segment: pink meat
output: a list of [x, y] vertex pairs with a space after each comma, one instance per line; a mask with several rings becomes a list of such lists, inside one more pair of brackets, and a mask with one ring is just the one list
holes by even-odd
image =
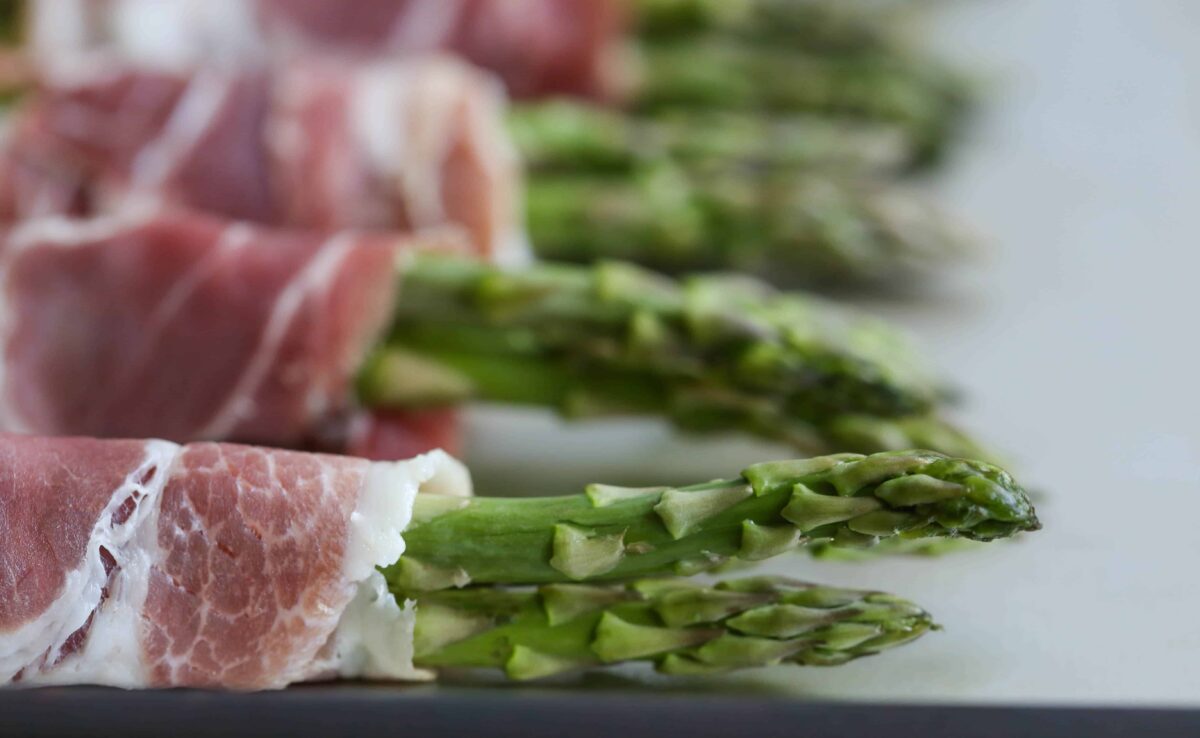
[[274, 71], [234, 71], [205, 67], [192, 73], [166, 72], [91, 59], [66, 65], [51, 73], [15, 120], [0, 160], [0, 216], [12, 221], [53, 214], [88, 215], [118, 211], [137, 202], [167, 203], [268, 225], [453, 232], [480, 255], [493, 256], [519, 242], [517, 193], [519, 182], [517, 159], [503, 130], [503, 97], [489, 78], [446, 58], [426, 58], [358, 64], [316, 58], [277, 66]]
[[[162, 0], [39, 0], [33, 7], [35, 46], [43, 57], [54, 58], [70, 52], [100, 48], [159, 63], [191, 63], [216, 55], [259, 60], [265, 49], [279, 56], [318, 49], [365, 54], [453, 51], [501, 76], [514, 94], [523, 97], [563, 94], [603, 97], [612, 96], [615, 87], [613, 57], [626, 29], [627, 0], [354, 0], [354, 12], [346, 12], [346, 0], [171, 0], [172, 12], [164, 13]], [[153, 23], [138, 22], [152, 16]]]
[[[0, 435], [0, 684], [10, 680], [38, 683], [86, 681], [128, 687], [209, 687], [259, 690], [332, 675], [335, 631], [359, 585], [347, 575], [350, 520], [364, 492], [370, 461], [209, 443], [180, 447], [165, 442], [116, 441]], [[103, 591], [96, 591], [97, 577], [88, 574], [89, 567], [103, 566]]]
[[516, 155], [503, 129], [501, 94], [489, 79], [443, 57], [353, 65], [318, 56], [294, 61], [275, 79], [269, 143], [270, 164], [283, 223], [308, 227], [392, 229], [429, 233], [451, 224], [464, 228], [483, 255], [495, 256], [513, 245], [518, 210], [519, 168]]
[[292, 446], [304, 443], [347, 410], [354, 373], [388, 318], [396, 290], [395, 258], [408, 242], [395, 237], [346, 233], [330, 236], [241, 225], [195, 214], [164, 214], [78, 221], [53, 219], [31, 222], [10, 232], [0, 243], [0, 284], [8, 317], [3, 338], [4, 371], [0, 384], [0, 418], [7, 429], [47, 434], [76, 434], [109, 437], [161, 437], [179, 440], [228, 439]]
[[321, 47], [372, 53], [442, 49], [458, 52], [473, 62], [502, 76], [513, 95], [524, 97], [563, 94], [604, 97], [611, 89], [611, 53], [623, 30], [623, 3], [618, 0], [368, 0], [356, 3], [355, 13], [343, 13], [338, 0], [257, 0], [259, 21], [276, 46]]
[[355, 456], [382, 461], [404, 459], [439, 449], [456, 456], [461, 454], [461, 425], [458, 412], [451, 407], [406, 411], [378, 411], [362, 414], [351, 423], [345, 452]]
[[44, 612], [63, 592], [67, 573], [80, 567], [98, 519], [131, 469], [136, 467], [144, 455], [142, 442], [76, 440], [69, 442], [0, 434], [0, 526], [4, 543], [0, 545], [0, 635], [15, 630]]
[[348, 523], [364, 483], [367, 461], [201, 443], [184, 448], [163, 491], [156, 540], [163, 554], [151, 572], [145, 606], [144, 658], [150, 669], [149, 686], [219, 686], [249, 689], [276, 686], [318, 676], [310, 670], [355, 590], [342, 574]]

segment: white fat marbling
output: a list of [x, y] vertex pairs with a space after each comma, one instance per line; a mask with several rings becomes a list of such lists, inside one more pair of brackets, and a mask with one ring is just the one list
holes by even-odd
[[424, 680], [432, 675], [413, 666], [413, 632], [415, 612], [413, 603], [399, 604], [388, 590], [386, 582], [376, 567], [395, 563], [405, 551], [401, 533], [410, 523], [416, 497], [419, 492], [463, 496], [471, 495], [470, 475], [462, 464], [441, 450], [406, 461], [374, 463], [369, 471], [365, 487], [350, 521], [350, 534], [344, 566], [346, 580], [358, 583], [358, 591], [341, 618], [335, 633], [335, 653], [333, 667], [341, 677], [404, 680]]

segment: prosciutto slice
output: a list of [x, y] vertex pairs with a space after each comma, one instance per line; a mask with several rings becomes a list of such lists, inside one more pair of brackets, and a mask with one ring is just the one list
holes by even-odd
[[181, 446], [165, 441], [116, 441], [0, 435], [0, 684], [97, 684], [127, 688], [198, 687], [249, 690], [280, 688], [295, 682], [340, 677], [419, 680], [428, 676], [412, 667], [412, 606], [394, 601], [376, 567], [398, 561], [416, 493], [469, 494], [470, 484], [464, 468], [445, 454], [435, 453], [404, 462], [382, 462], [210, 443]]
[[115, 212], [146, 202], [190, 208], [257, 223], [331, 230], [348, 227], [452, 235], [486, 258], [519, 261], [526, 255], [519, 222], [519, 164], [503, 128], [504, 95], [491, 78], [445, 56], [353, 64], [318, 55], [269, 68], [233, 70], [210, 66], [187, 71], [162, 71], [94, 57], [69, 57], [44, 66], [41, 87], [13, 122], [0, 162], [0, 217], [13, 222], [52, 214], [84, 216]]
[[0, 303], [3, 370], [0, 374], [0, 423], [6, 430], [42, 434], [111, 437], [162, 437], [174, 440], [233, 440], [296, 448], [333, 434], [352, 410], [352, 378], [388, 320], [398, 287], [397, 259], [407, 252], [430, 244], [388, 235], [345, 232], [332, 235], [257, 227], [192, 213], [172, 212], [130, 214], [79, 221], [53, 217], [24, 223], [0, 238]]
[[252, 61], [316, 49], [360, 53], [452, 51], [500, 75], [514, 94], [524, 97], [558, 94], [608, 96], [615, 85], [615, 58], [625, 24], [624, 0], [353, 0], [354, 12], [347, 12], [345, 0], [38, 0], [32, 7], [34, 47], [43, 58], [56, 59], [66, 53], [102, 48], [139, 61], [163, 65], [188, 65], [220, 58]]
[[409, 458], [438, 448], [454, 455], [461, 455], [462, 431], [458, 408], [432, 408], [418, 410], [365, 412], [355, 414], [350, 422], [344, 443], [338, 447], [351, 455], [374, 460], [393, 460]]

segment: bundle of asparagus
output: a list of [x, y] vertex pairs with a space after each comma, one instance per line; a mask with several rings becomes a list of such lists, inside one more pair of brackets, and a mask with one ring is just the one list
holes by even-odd
[[662, 674], [687, 676], [782, 664], [834, 666], [911, 642], [935, 627], [930, 616], [918, 606], [891, 595], [833, 588], [784, 579], [754, 578], [701, 586], [682, 580], [640, 580], [625, 586], [559, 584], [530, 589], [478, 588], [428, 593], [418, 599], [414, 661], [419, 667], [500, 668], [513, 680], [537, 679], [571, 671], [632, 662], [652, 662]]
[[413, 260], [404, 270], [401, 297], [389, 337], [379, 346], [359, 377], [361, 402], [372, 407], [418, 407], [477, 400], [548, 406], [569, 417], [627, 414], [660, 415], [687, 432], [741, 431], [790, 444], [808, 453], [851, 450], [870, 452], [923, 446], [960, 456], [984, 456], [973, 442], [936, 416], [946, 392], [893, 329], [811, 297], [781, 292], [745, 276], [699, 276], [680, 282], [620, 263], [579, 266], [537, 264], [518, 270], [505, 270], [455, 258], [428, 256]]
[[770, 664], [836, 665], [913, 640], [934, 626], [924, 610], [896, 597], [763, 577], [706, 586], [681, 579], [734, 558], [754, 562], [812, 545], [867, 548], [887, 540], [995, 540], [1038, 528], [1037, 516], [1025, 493], [1004, 471], [984, 463], [920, 451], [861, 456], [850, 454], [756, 464], [730, 479], [680, 487], [629, 488], [592, 484], [580, 495], [534, 499], [473, 497], [468, 470], [441, 451], [396, 463], [225, 444], [2, 435], [0, 476], [0, 599], [10, 610], [0, 628], [0, 685], [92, 684], [128, 688], [268, 689], [317, 678], [422, 679], [413, 666], [502, 668], [514, 680], [633, 661], [652, 661], [666, 674], [702, 674]]
[[[651, 661], [668, 674], [699, 674], [780, 663], [835, 665], [913, 640], [932, 628], [931, 616], [909, 602], [879, 593], [856, 592], [778, 579], [758, 578], [706, 586], [670, 578], [710, 570], [733, 556], [754, 562], [807, 546], [864, 547], [884, 541], [955, 537], [986, 542], [1040, 527], [1025, 492], [1004, 471], [984, 463], [913, 451], [863, 457], [850, 454], [761, 464], [746, 469], [739, 478], [679, 488], [631, 489], [592, 484], [583, 495], [554, 498], [519, 499], [418, 496], [403, 558], [384, 571], [394, 595], [417, 601], [416, 661], [420, 666], [501, 668], [514, 680], [628, 661]], [[606, 581], [628, 582], [624, 585], [594, 585]]]
[[968, 84], [952, 70], [914, 50], [897, 29], [906, 26], [910, 5], [819, 0], [635, 0], [641, 55], [633, 98], [637, 107], [651, 109], [667, 104], [781, 110], [805, 110], [889, 121], [908, 132], [926, 156], [937, 156], [965, 110], [969, 99]]
[[541, 256], [577, 262], [618, 257], [672, 272], [725, 268], [770, 275], [772, 279], [815, 283], [876, 281], [940, 264], [963, 252], [964, 237], [931, 203], [883, 178], [938, 159], [967, 106], [966, 85], [945, 68], [910, 51], [889, 27], [895, 12], [858, 4], [784, 0], [640, 0], [636, 71], [623, 113], [576, 101], [519, 105], [509, 126], [532, 173], [526, 214], [533, 243]]
[[597, 177], [584, 173], [534, 175], [528, 189], [527, 224], [538, 254], [549, 259], [584, 262], [607, 258], [628, 260], [673, 273], [720, 269], [729, 269], [770, 276], [773, 280], [817, 284], [874, 281], [909, 273], [963, 254], [966, 245], [961, 230], [931, 204], [911, 193], [876, 182], [811, 173], [768, 173], [726, 167], [689, 169], [660, 164], [633, 168], [625, 178]]
[[634, 108], [644, 112], [670, 107], [704, 107], [779, 112], [805, 111], [889, 122], [898, 127], [911, 141], [917, 162], [935, 162], [966, 109], [966, 97], [959, 82], [947, 76], [943, 67], [889, 53], [867, 53], [851, 57], [830, 57], [782, 49], [744, 45], [721, 38], [701, 38], [642, 46], [640, 53], [638, 90]]
[[909, 20], [912, 3], [848, 0], [635, 0], [638, 31], [643, 40], [668, 39], [705, 33], [718, 33], [756, 43], [776, 43], [829, 53], [853, 53], [896, 45], [898, 38], [895, 29]]
[[891, 173], [909, 164], [908, 146], [901, 132], [888, 124], [805, 113], [766, 115], [734, 110], [666, 110], [650, 115], [636, 115], [597, 105], [561, 100], [516, 105], [509, 116], [509, 128], [528, 168], [539, 177], [549, 174], [572, 174], [597, 178], [602, 175], [625, 176], [639, 169], [669, 161], [690, 170], [727, 169], [744, 172], [767, 171], [779, 174], [803, 174], [818, 171]]

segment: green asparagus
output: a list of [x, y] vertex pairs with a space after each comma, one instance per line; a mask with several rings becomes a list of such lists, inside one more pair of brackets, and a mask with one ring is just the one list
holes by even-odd
[[516, 105], [509, 116], [509, 128], [528, 168], [539, 178], [546, 173], [624, 175], [666, 161], [706, 169], [800, 172], [821, 170], [887, 173], [901, 169], [913, 159], [901, 130], [893, 125], [827, 116], [758, 114], [733, 111], [666, 111], [642, 117], [587, 103], [558, 100]]
[[786, 418], [779, 418], [776, 434], [772, 435], [770, 426], [760, 427], [758, 435], [787, 442], [798, 449], [813, 453], [825, 453], [837, 450], [867, 453], [882, 451], [895, 451], [911, 448], [931, 448], [952, 456], [971, 458], [993, 459], [993, 452], [950, 423], [934, 414], [897, 418], [885, 418], [863, 415], [850, 415], [840, 416], [809, 428], [793, 423], [788, 435], [778, 435], [779, 430], [787, 428]]
[[569, 417], [643, 413], [667, 417], [681, 429], [696, 432], [742, 430], [812, 450], [843, 442], [852, 448], [895, 448], [903, 439], [949, 441], [947, 452], [969, 447], [949, 427], [928, 415], [942, 397], [942, 385], [931, 379], [905, 341], [890, 328], [813, 298], [778, 292], [749, 278], [725, 276], [693, 277], [681, 283], [627, 265], [607, 263], [589, 267], [541, 264], [510, 271], [462, 259], [428, 256], [413, 260], [405, 271], [393, 328], [359, 375], [359, 397], [366, 406], [399, 408], [452, 404], [473, 399], [553, 407]]
[[903, 40], [896, 31], [909, 14], [905, 5], [896, 3], [883, 7], [880, 2], [849, 2], [845, 0], [634, 0], [638, 35], [645, 39], [677, 38], [712, 33], [758, 43], [774, 43], [816, 52], [852, 54], [896, 47]]
[[929, 615], [913, 604], [887, 594], [830, 588], [777, 578], [757, 578], [704, 586], [681, 580], [644, 580], [625, 586], [558, 584], [523, 590], [481, 588], [425, 593], [418, 598], [414, 661], [421, 667], [497, 668], [514, 680], [536, 679], [565, 672], [634, 661], [653, 662], [663, 673], [681, 675], [707, 674], [782, 663], [805, 665], [837, 665], [912, 641], [934, 627]]
[[406, 552], [399, 562], [383, 570], [394, 591], [403, 595], [475, 584], [517, 585], [620, 580], [668, 575], [688, 575], [712, 569], [733, 557], [755, 562], [801, 546], [831, 543], [840, 547], [870, 547], [883, 539], [962, 538], [987, 542], [1040, 527], [1026, 493], [1003, 470], [982, 462], [952, 458], [924, 450], [862, 456], [850, 454], [754, 465], [737, 478], [678, 488], [621, 488], [593, 484], [583, 495], [531, 499], [419, 497], [409, 529], [405, 532]]
[[637, 79], [631, 101], [633, 108], [644, 112], [677, 107], [833, 114], [896, 123], [904, 128], [922, 162], [935, 161], [957, 128], [967, 108], [968, 96], [966, 85], [938, 64], [893, 53], [827, 56], [739, 43], [719, 38], [701, 38], [640, 45]]
[[935, 558], [984, 546], [985, 544], [967, 539], [955, 538], [913, 540], [896, 538], [883, 541], [880, 545], [867, 549], [856, 549], [840, 547], [830, 543], [816, 545], [807, 550], [808, 554], [817, 560], [852, 562], [858, 563], [874, 561], [886, 557], [914, 557]]
[[0, 0], [0, 44], [14, 45], [20, 42], [22, 22], [25, 12], [23, 3], [18, 0]]
[[543, 258], [580, 262], [622, 258], [672, 273], [722, 269], [764, 274], [780, 279], [826, 285], [837, 282], [893, 280], [897, 274], [914, 274], [966, 252], [966, 240], [960, 230], [933, 207], [912, 193], [893, 187], [814, 174], [767, 175], [736, 170], [686, 172], [671, 166], [643, 167], [628, 178], [599, 178], [587, 175], [539, 175], [530, 180], [527, 198], [527, 226], [536, 249]]

